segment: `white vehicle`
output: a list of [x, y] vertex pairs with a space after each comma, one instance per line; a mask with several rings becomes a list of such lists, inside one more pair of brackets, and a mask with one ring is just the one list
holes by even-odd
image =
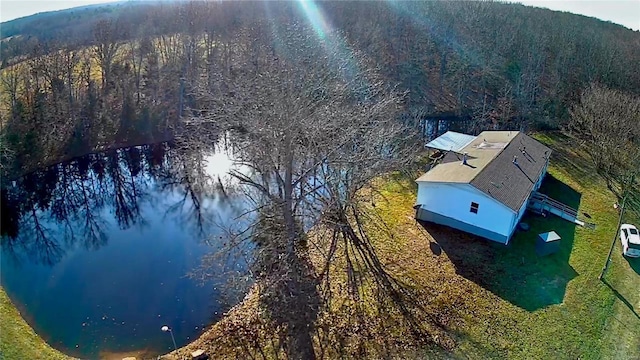
[[628, 224], [622, 224], [620, 230], [620, 236], [622, 244], [623, 250], [623, 255], [630, 257], [640, 257], [640, 234], [638, 230], [634, 225]]

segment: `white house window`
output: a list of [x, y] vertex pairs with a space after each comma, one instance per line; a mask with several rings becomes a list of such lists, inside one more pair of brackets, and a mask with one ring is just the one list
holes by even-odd
[[477, 214], [478, 212], [479, 204], [475, 202], [471, 202], [470, 212]]

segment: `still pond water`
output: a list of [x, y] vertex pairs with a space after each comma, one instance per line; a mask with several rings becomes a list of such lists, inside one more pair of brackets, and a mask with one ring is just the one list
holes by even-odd
[[243, 296], [243, 287], [237, 285], [238, 279], [246, 279], [247, 248], [225, 253], [208, 272], [212, 275], [204, 283], [186, 275], [199, 265], [202, 255], [221, 250], [224, 240], [221, 230], [232, 224], [240, 226], [238, 216], [247, 208], [242, 198], [224, 189], [233, 182], [226, 174], [233, 164], [223, 151], [192, 152], [163, 143], [121, 149], [74, 159], [22, 177], [2, 188], [2, 214], [1, 279], [2, 285], [30, 325], [52, 346], [74, 356], [92, 359], [142, 350], [148, 357], [170, 351], [173, 347], [170, 335], [160, 330], [163, 325], [172, 327], [178, 347], [199, 336], [205, 327], [216, 320]]

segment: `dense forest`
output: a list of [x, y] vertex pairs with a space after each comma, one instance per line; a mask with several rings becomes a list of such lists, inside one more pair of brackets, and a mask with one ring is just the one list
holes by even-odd
[[118, 145], [170, 139], [178, 126], [178, 119], [191, 117], [200, 105], [195, 94], [204, 79], [214, 82], [213, 69], [223, 68], [232, 73], [240, 68], [234, 62], [240, 52], [263, 45], [278, 48], [273, 23], [307, 23], [321, 36], [340, 34], [343, 52], [359, 51], [382, 74], [385, 83], [407, 92], [404, 110], [398, 118], [430, 133], [439, 129], [426, 126], [425, 119], [439, 118], [457, 120], [446, 125], [470, 132], [502, 128], [561, 127], [567, 122], [570, 107], [578, 101], [582, 90], [592, 83], [633, 94], [640, 93], [640, 34], [620, 26], [576, 15], [495, 2], [333, 2], [309, 3], [263, 2], [127, 2], [40, 14], [2, 24], [2, 169], [10, 174], [18, 174], [64, 158], [83, 154]]

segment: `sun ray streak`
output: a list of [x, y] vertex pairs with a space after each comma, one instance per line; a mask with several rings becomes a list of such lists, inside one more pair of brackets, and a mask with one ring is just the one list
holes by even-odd
[[430, 16], [427, 11], [423, 2], [407, 2], [391, 0], [386, 0], [387, 5], [399, 14], [399, 16], [406, 17], [421, 31], [425, 31], [437, 41], [446, 49], [454, 52], [459, 56], [468, 60], [473, 67], [482, 67], [486, 66], [486, 61], [479, 52], [463, 44], [459, 41], [454, 29], [449, 28], [447, 25], [437, 20], [434, 16]]
[[303, 12], [314, 31], [319, 41], [321, 42], [325, 49], [330, 61], [337, 65], [343, 78], [346, 82], [351, 82], [359, 77], [361, 66], [358, 62], [354, 51], [345, 42], [338, 32], [333, 27], [314, 0], [298, 0], [299, 7]]
[[321, 11], [313, 0], [300, 0], [299, 3], [302, 9], [306, 16], [320, 40], [325, 40], [328, 34], [330, 34], [332, 29], [330, 25], [323, 15]]

